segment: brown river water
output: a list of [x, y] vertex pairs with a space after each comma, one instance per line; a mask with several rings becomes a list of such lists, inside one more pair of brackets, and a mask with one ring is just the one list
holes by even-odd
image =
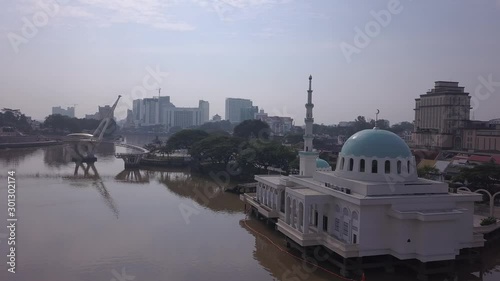
[[[264, 222], [251, 218], [245, 222], [244, 203], [234, 194], [226, 193], [219, 189], [212, 179], [195, 176], [184, 170], [147, 170], [125, 171], [123, 161], [114, 157], [114, 153], [121, 149], [112, 145], [100, 146], [95, 167], [99, 177], [74, 176], [75, 164], [69, 161], [62, 146], [22, 149], [0, 150], [0, 229], [0, 281], [118, 281], [201, 280], [208, 281], [231, 280], [261, 280], [298, 281], [343, 280], [334, 275], [313, 267], [278, 248], [273, 244], [284, 247], [284, 238]], [[482, 265], [458, 267], [457, 280], [500, 280], [500, 246], [491, 246], [485, 254]], [[7, 220], [7, 171], [16, 171], [16, 273], [8, 272], [7, 255], [9, 254]], [[367, 271], [366, 281], [399, 280], [416, 280], [414, 274], [403, 269], [397, 269], [395, 273], [387, 274], [383, 270]], [[334, 268], [329, 268], [334, 272], [339, 272]]]

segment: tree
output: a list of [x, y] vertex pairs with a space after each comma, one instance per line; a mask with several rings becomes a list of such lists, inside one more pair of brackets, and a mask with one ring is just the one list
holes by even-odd
[[293, 144], [291, 145], [302, 143], [304, 141], [304, 137], [303, 134], [287, 134], [285, 137], [285, 138], [284, 142], [288, 144]]
[[260, 120], [250, 119], [252, 120], [246, 120], [237, 125], [234, 129], [233, 136], [240, 137], [245, 139], [254, 138], [269, 139], [271, 131], [268, 124]]
[[222, 164], [227, 165], [231, 160], [235, 160], [237, 156], [239, 144], [242, 143], [240, 139], [235, 137], [218, 135], [208, 136], [193, 144], [189, 152], [191, 156], [201, 162], [207, 162], [211, 164]]
[[187, 130], [182, 130], [176, 133], [169, 137], [167, 141], [167, 145], [172, 149], [190, 149], [193, 145], [195, 143], [209, 136], [209, 134], [204, 131], [196, 129], [185, 129]]
[[250, 165], [257, 169], [262, 169], [266, 170], [270, 167], [279, 168], [286, 172], [290, 171], [290, 163], [294, 161], [297, 156], [295, 151], [288, 147], [276, 142], [267, 142], [263, 143], [258, 140], [251, 140], [245, 148], [241, 151], [239, 160], [243, 167]]
[[170, 135], [171, 133], [171, 135], [176, 133], [182, 130], [183, 129], [179, 126], [174, 126], [170, 128], [168, 132]]
[[298, 159], [296, 151], [295, 151], [289, 147], [283, 146], [284, 145], [279, 145], [278, 149], [275, 153], [276, 161], [276, 167], [279, 168], [288, 174], [293, 167], [293, 162], [297, 159]]
[[13, 127], [20, 131], [27, 132], [31, 131], [31, 126], [27, 119], [25, 115], [20, 113], [19, 111], [15, 111], [8, 109], [3, 109], [3, 114], [1, 111], [0, 114], [0, 127], [4, 126], [7, 127]]
[[372, 119], [369, 123], [371, 128], [376, 127], [380, 129], [387, 130], [391, 128], [387, 125], [388, 123], [389, 122], [385, 119], [378, 119], [377, 121], [373, 120]]
[[418, 177], [426, 178], [429, 179], [434, 175], [439, 175], [440, 173], [440, 171], [436, 168], [432, 166], [425, 165], [425, 166], [418, 168], [417, 171]]
[[208, 133], [221, 132], [221, 131], [229, 133], [233, 131], [234, 126], [231, 122], [227, 120], [222, 120], [224, 121], [210, 122], [205, 123], [198, 127], [198, 129], [202, 130]]
[[169, 144], [165, 142], [165, 144], [159, 147], [157, 151], [163, 156], [165, 156], [165, 153], [168, 157], [174, 150], [173, 148], [172, 150], [172, 147], [168, 145]]
[[366, 121], [366, 118], [363, 116], [358, 116], [354, 121], [354, 127], [353, 125], [354, 133], [359, 131], [371, 128], [373, 128], [373, 125]]
[[414, 129], [413, 123], [405, 121], [403, 121], [403, 122], [392, 125], [390, 129], [389, 130], [397, 134], [403, 133], [405, 131], [413, 131]]
[[468, 168], [464, 168], [460, 170], [459, 174], [452, 179], [453, 182], [458, 182], [467, 183], [469, 188], [472, 190], [479, 189], [485, 189], [493, 193], [500, 190], [500, 166], [493, 163], [485, 163], [487, 164], [476, 165], [472, 167]]

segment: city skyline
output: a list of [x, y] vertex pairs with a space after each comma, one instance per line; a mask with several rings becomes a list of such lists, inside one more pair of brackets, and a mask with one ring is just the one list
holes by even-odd
[[[118, 119], [125, 119], [126, 109], [132, 109], [132, 99], [157, 97], [157, 88], [163, 88], [162, 95], [169, 95], [179, 107], [189, 106], [201, 99], [211, 103], [210, 117], [216, 114], [224, 116], [224, 100], [228, 97], [247, 98], [272, 115], [293, 117], [297, 125], [303, 125], [303, 96], [307, 90], [303, 85], [309, 75], [314, 76], [315, 123], [333, 124], [352, 120], [360, 115], [373, 119], [377, 108], [382, 112], [379, 117], [394, 122], [413, 121], [414, 100], [431, 88], [435, 81], [457, 81], [473, 96], [479, 97], [473, 119], [484, 120], [498, 118], [500, 83], [499, 57], [500, 41], [494, 28], [500, 24], [500, 1], [440, 1], [429, 8], [429, 1], [373, 1], [369, 3], [326, 1], [303, 2], [290, 0], [234, 1], [148, 1], [128, 3], [117, 1], [61, 1], [57, 9], [50, 0], [45, 10], [35, 1], [27, 0], [3, 5], [0, 33], [5, 34], [0, 43], [3, 63], [0, 67], [0, 102], [4, 107], [17, 108], [39, 121], [49, 114], [52, 106], [68, 107], [77, 104], [76, 117], [95, 112], [96, 105], [108, 104], [118, 94], [124, 95], [115, 113]], [[36, 23], [36, 32], [27, 35], [22, 32], [27, 22]], [[47, 21], [43, 21], [42, 13], [47, 13]], [[474, 17], [474, 21], [456, 20]]]

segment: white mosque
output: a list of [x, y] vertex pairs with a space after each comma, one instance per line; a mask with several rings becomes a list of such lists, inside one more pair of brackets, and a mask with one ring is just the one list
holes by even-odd
[[461, 249], [480, 247], [484, 245], [483, 235], [474, 232], [473, 219], [474, 202], [481, 200], [481, 195], [448, 193], [447, 184], [417, 177], [415, 159], [406, 143], [398, 136], [391, 132], [375, 128], [361, 131], [350, 137], [345, 143], [340, 153], [335, 172], [327, 162], [318, 158], [318, 153], [313, 146], [313, 127], [312, 78], [310, 75], [305, 123], [304, 150], [300, 152], [300, 174], [287, 176], [273, 175], [256, 175], [257, 187], [255, 194], [247, 194], [241, 197], [262, 215], [277, 221], [277, 229], [294, 242], [303, 247], [320, 245], [336, 253], [344, 258], [389, 255], [401, 260], [414, 259], [424, 262], [455, 260]]

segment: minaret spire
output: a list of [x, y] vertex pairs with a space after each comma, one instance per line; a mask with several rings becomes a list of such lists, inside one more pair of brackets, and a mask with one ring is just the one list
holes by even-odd
[[305, 123], [304, 144], [304, 149], [299, 153], [300, 157], [300, 175], [305, 176], [311, 177], [316, 169], [316, 159], [319, 154], [314, 150], [313, 143], [313, 123], [314, 125], [313, 110], [314, 105], [312, 102], [312, 74], [309, 77], [309, 88], [307, 92], [308, 93], [307, 102], [305, 105], [306, 111]]
[[313, 130], [312, 132], [314, 120], [313, 115], [313, 109], [314, 105], [312, 102], [312, 75], [310, 75], [309, 77], [309, 81], [308, 98], [306, 106], [305, 104], [306, 110], [305, 126], [304, 143], [304, 151], [313, 151]]

